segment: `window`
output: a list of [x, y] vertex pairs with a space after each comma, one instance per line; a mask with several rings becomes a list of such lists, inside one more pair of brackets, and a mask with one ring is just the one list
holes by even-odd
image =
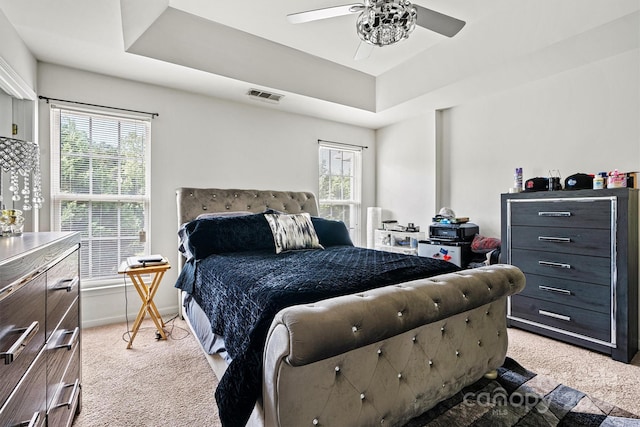
[[77, 231], [81, 233], [81, 279], [88, 280], [111, 279], [116, 277], [119, 264], [129, 256], [147, 254], [148, 243], [141, 233], [148, 229], [149, 195], [149, 171], [150, 119], [123, 117], [88, 111], [75, 110], [51, 106], [52, 184], [52, 228], [57, 231]]
[[348, 228], [353, 242], [357, 244], [360, 240], [361, 180], [361, 149], [348, 148], [338, 144], [329, 144], [321, 143], [319, 149], [319, 204], [320, 216], [327, 218], [344, 221]]

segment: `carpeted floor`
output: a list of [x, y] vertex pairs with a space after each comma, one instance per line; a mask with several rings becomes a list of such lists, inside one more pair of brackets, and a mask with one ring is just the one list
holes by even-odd
[[[411, 423], [409, 427], [466, 425], [472, 422], [479, 426], [514, 425], [513, 419], [521, 420], [519, 425], [535, 426], [542, 425], [640, 425], [640, 420], [626, 420], [627, 424], [613, 423], [621, 421], [609, 415], [630, 417], [640, 412], [640, 354], [629, 364], [615, 362], [606, 356], [515, 329], [509, 329], [509, 356], [527, 369], [520, 369], [517, 364], [506, 365], [497, 381], [483, 380]], [[167, 341], [155, 340], [155, 328], [150, 321], [145, 321], [131, 349], [127, 350], [123, 335], [126, 331], [125, 323], [85, 329], [82, 336], [83, 407], [73, 427], [106, 426], [168, 426], [211, 427], [220, 426], [213, 394], [217, 381], [193, 336], [189, 334], [186, 323], [176, 319], [167, 326], [171, 334]], [[494, 405], [501, 402], [502, 390], [518, 398], [506, 399], [513, 404], [504, 407]], [[517, 399], [524, 396], [531, 400], [534, 393], [543, 393], [533, 400], [539, 405], [535, 411], [531, 401], [523, 402]], [[546, 393], [561, 398], [555, 403]], [[580, 412], [591, 415], [580, 417]], [[545, 410], [550, 405], [555, 409]]]
[[498, 377], [495, 381], [483, 378], [410, 422], [404, 427], [473, 426], [601, 426], [635, 427], [640, 426], [639, 417], [601, 400], [592, 397], [544, 376], [528, 371], [508, 356], [503, 366], [498, 369]]

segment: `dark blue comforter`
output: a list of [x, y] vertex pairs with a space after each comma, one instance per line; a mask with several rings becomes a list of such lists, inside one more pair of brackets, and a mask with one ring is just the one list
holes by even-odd
[[215, 394], [223, 426], [244, 426], [261, 392], [262, 364], [262, 353], [269, 327], [276, 313], [285, 307], [358, 292], [374, 288], [458, 270], [454, 264], [433, 259], [372, 250], [349, 246], [335, 246], [320, 250], [299, 251], [277, 254], [272, 251], [239, 252], [212, 255], [204, 259], [188, 261], [175, 286], [190, 293], [209, 317], [214, 332], [224, 337], [226, 348], [233, 360], [220, 381]]

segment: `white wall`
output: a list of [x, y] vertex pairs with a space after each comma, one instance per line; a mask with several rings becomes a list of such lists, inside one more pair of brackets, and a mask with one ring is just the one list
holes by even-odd
[[634, 50], [501, 93], [447, 110], [443, 114], [443, 167], [446, 177], [443, 203], [451, 205], [456, 211], [469, 216], [480, 225], [481, 234], [500, 236], [500, 194], [512, 187], [514, 168], [523, 167], [525, 180], [534, 177], [547, 177], [549, 169], [559, 169], [563, 178], [578, 172], [588, 173], [618, 169], [622, 171], [640, 171], [640, 59], [638, 50]]
[[[263, 104], [249, 105], [234, 103], [200, 95], [86, 72], [45, 63], [39, 65], [39, 94], [49, 97], [159, 113], [152, 123], [151, 174], [152, 197], [150, 238], [152, 243], [151, 252], [164, 254], [177, 267], [177, 217], [175, 202], [175, 189], [184, 186], [318, 191], [318, 139], [370, 146], [363, 154], [363, 199], [365, 219], [367, 206], [373, 205], [375, 195], [374, 182], [375, 134], [373, 130], [278, 111], [274, 108], [262, 108]], [[83, 321], [86, 326], [124, 320], [124, 300], [122, 287], [83, 292]], [[177, 311], [177, 294], [173, 286], [178, 274], [176, 267], [167, 272], [155, 300], [160, 312], [169, 314]], [[41, 102], [40, 125], [45, 198], [49, 193], [49, 111]], [[139, 305], [137, 296], [132, 290], [129, 295], [129, 312], [135, 316]], [[41, 216], [41, 230], [49, 229], [48, 204]]]
[[378, 130], [377, 187], [377, 202], [388, 215], [401, 222], [414, 221], [425, 225], [441, 206], [450, 206], [459, 216], [466, 216], [479, 225], [481, 234], [500, 237], [500, 195], [513, 185], [513, 174], [516, 167], [524, 167], [524, 179], [548, 175], [550, 169], [559, 169], [563, 179], [577, 172], [587, 173], [617, 169], [621, 171], [640, 171], [640, 53], [636, 49], [509, 90], [475, 100], [435, 113], [430, 113]]
[[0, 10], [0, 44], [0, 56], [24, 81], [31, 89], [36, 90], [37, 70], [37, 63], [35, 58], [31, 53], [13, 26], [7, 19], [3, 12]]
[[437, 161], [438, 145], [436, 141], [436, 112], [428, 112], [411, 119], [380, 129], [376, 132], [377, 146], [376, 169], [376, 204], [383, 208], [383, 219], [393, 219], [404, 225], [410, 222], [420, 226], [422, 231], [426, 230], [436, 212]]

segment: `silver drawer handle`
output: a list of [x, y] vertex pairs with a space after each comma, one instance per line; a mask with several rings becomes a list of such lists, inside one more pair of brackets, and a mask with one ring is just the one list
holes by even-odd
[[27, 275], [0, 289], [0, 301], [17, 291], [24, 286], [31, 282], [32, 279], [39, 275], [47, 269], [43, 267], [42, 268], [34, 270]]
[[0, 357], [4, 357], [5, 365], [11, 364], [21, 353], [26, 347], [32, 339], [37, 333], [39, 329], [39, 321], [35, 321], [27, 328], [18, 329], [17, 331], [23, 331], [19, 338], [16, 341], [9, 349], [7, 352], [0, 353]]
[[571, 216], [571, 212], [552, 212], [546, 211], [548, 212], [541, 211], [543, 212], [538, 212], [538, 215], [544, 217], [569, 217]]
[[562, 320], [567, 321], [571, 321], [571, 317], [569, 316], [561, 315], [556, 313], [550, 312], [543, 310], [538, 310], [538, 314], [542, 315]]
[[35, 427], [39, 424], [40, 412], [38, 411], [39, 412], [35, 412], [29, 421], [25, 421], [18, 424], [18, 426]]
[[538, 263], [539, 265], [552, 267], [570, 269], [571, 267], [571, 265], [569, 264], [553, 262], [539, 260]]
[[543, 285], [539, 285], [538, 288], [543, 291], [547, 291], [565, 294], [566, 295], [571, 295], [571, 291], [564, 289], [557, 288], [545, 286]]
[[549, 242], [568, 243], [572, 242], [570, 238], [562, 237], [542, 236], [538, 236], [538, 240], [540, 241]]
[[55, 349], [66, 348], [67, 350], [71, 350], [78, 340], [80, 328], [76, 327], [73, 331], [67, 331], [62, 334], [65, 335], [71, 335], [71, 336], [68, 343], [66, 344], [58, 345], [53, 348]]
[[74, 384], [64, 384], [60, 389], [60, 394], [62, 394], [62, 390], [66, 388], [73, 387], [71, 394], [68, 401], [63, 403], [60, 403], [52, 407], [54, 408], [58, 408], [66, 406], [68, 410], [72, 407], [74, 402], [77, 395], [79, 384], [79, 379], [76, 379]]
[[65, 290], [67, 291], [65, 292], [71, 292], [75, 286], [79, 283], [79, 277], [77, 276], [71, 279], [62, 279], [56, 282], [56, 283], [51, 289], [52, 291]]

